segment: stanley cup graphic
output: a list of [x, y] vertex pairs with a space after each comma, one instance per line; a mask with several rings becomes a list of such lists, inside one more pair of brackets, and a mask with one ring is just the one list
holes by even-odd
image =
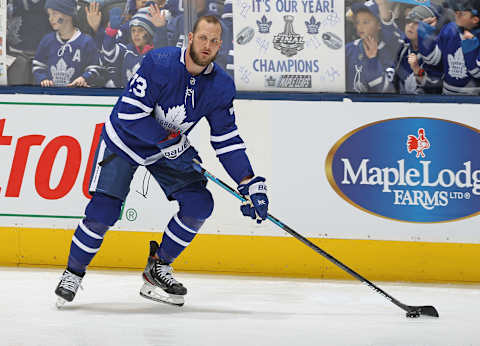
[[281, 54], [285, 55], [289, 57], [296, 55], [298, 51], [303, 50], [304, 46], [304, 42], [303, 37], [298, 34], [294, 33], [293, 25], [294, 17], [291, 15], [285, 15], [284, 18], [285, 23], [284, 32], [278, 34], [274, 36], [273, 40], [274, 48], [280, 50]]

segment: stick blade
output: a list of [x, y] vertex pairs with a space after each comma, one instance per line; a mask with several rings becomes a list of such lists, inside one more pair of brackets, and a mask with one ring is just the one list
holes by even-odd
[[419, 308], [418, 306], [421, 315], [429, 316], [434, 317], [439, 317], [439, 314], [435, 307], [431, 306], [420, 306]]

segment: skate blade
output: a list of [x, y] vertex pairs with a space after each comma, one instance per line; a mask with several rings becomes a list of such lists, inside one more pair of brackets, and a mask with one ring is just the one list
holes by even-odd
[[64, 299], [60, 297], [57, 297], [56, 305], [57, 309], [60, 309], [64, 306], [67, 301]]
[[152, 285], [148, 283], [144, 283], [140, 291], [140, 295], [145, 298], [158, 302], [164, 303], [176, 306], [184, 306], [184, 296], [171, 294], [167, 293], [161, 289]]

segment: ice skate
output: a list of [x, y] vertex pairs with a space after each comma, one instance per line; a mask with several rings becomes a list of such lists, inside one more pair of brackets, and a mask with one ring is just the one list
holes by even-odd
[[55, 293], [58, 297], [57, 299], [56, 306], [59, 310], [67, 302], [71, 302], [74, 298], [79, 287], [81, 287], [81, 282], [84, 276], [79, 276], [71, 272], [67, 269], [65, 270], [55, 291]]
[[154, 241], [150, 241], [150, 253], [146, 267], [142, 275], [143, 277], [144, 283], [140, 291], [140, 295], [145, 298], [156, 301], [178, 306], [184, 306], [184, 296], [187, 293], [187, 289], [173, 277], [172, 273], [173, 273], [172, 267], [168, 264], [163, 263], [158, 259], [154, 258], [156, 252], [158, 248], [158, 243]]

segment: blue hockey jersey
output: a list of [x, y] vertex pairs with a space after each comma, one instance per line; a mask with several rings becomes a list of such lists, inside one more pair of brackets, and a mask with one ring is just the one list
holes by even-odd
[[[405, 36], [404, 40], [399, 52], [397, 60], [395, 81], [396, 88], [399, 93], [408, 94], [440, 93], [442, 82], [442, 71], [437, 68], [424, 64], [422, 55], [412, 47], [410, 40]], [[425, 74], [419, 83], [408, 61], [408, 55], [413, 54], [417, 55], [419, 65], [425, 72]]]
[[46, 79], [53, 81], [55, 86], [65, 86], [77, 78], [83, 76], [89, 85], [94, 84], [96, 79], [100, 77], [100, 63], [98, 51], [95, 43], [91, 37], [77, 30], [71, 39], [65, 42], [61, 40], [60, 36], [57, 32], [53, 32], [44, 36], [39, 45], [33, 63], [32, 71], [37, 84]]
[[346, 88], [348, 92], [355, 92], [359, 93], [372, 92], [393, 92], [395, 88], [393, 84], [396, 52], [391, 49], [382, 41], [379, 42], [377, 56], [371, 59], [366, 56], [361, 39], [358, 39], [346, 45]]
[[473, 40], [463, 40], [461, 31], [455, 22], [451, 22], [443, 27], [439, 35], [435, 37], [434, 32], [434, 28], [424, 23], [419, 23], [418, 33], [419, 39], [419, 49], [424, 58], [425, 63], [442, 69], [444, 75], [443, 88], [443, 94], [456, 95], [480, 95], [480, 70], [477, 64], [478, 58], [478, 46], [470, 45], [470, 43], [475, 44], [475, 40], [478, 42], [479, 33], [474, 33], [477, 39]]
[[150, 51], [143, 59], [140, 67], [118, 100], [105, 124], [105, 141], [109, 149], [136, 165], [149, 165], [163, 158], [157, 144], [174, 131], [187, 135], [204, 116], [210, 125], [210, 141], [220, 161], [230, 176], [238, 183], [244, 178], [254, 174], [245, 151], [245, 145], [237, 129], [233, 104], [235, 89], [233, 79], [215, 63], [211, 63], [200, 75], [194, 76], [187, 71], [185, 64], [185, 49], [173, 47], [166, 47]]
[[377, 56], [371, 59], [366, 56], [361, 39], [350, 42], [346, 45], [346, 88], [347, 92], [355, 92], [359, 93], [370, 92], [376, 92], [380, 93], [387, 92], [394, 92], [395, 88], [393, 83], [395, 74], [395, 64], [399, 48], [401, 44], [401, 34], [397, 27], [392, 20], [389, 24], [381, 21], [380, 41], [378, 44], [378, 49]]

